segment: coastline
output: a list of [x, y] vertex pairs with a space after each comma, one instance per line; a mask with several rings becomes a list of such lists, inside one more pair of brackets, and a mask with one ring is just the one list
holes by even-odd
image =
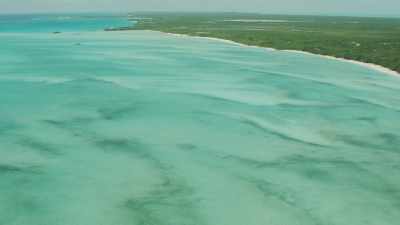
[[274, 48], [257, 46], [253, 45], [248, 45], [230, 40], [226, 39], [211, 37], [193, 36], [195, 35], [182, 34], [172, 33], [154, 30], [146, 30], [155, 32], [154, 31], [174, 36], [181, 37], [199, 38], [216, 41], [232, 44], [233, 44], [244, 47], [249, 47], [260, 48], [271, 51], [280, 51], [289, 52], [308, 55], [316, 56], [329, 59], [334, 60], [351, 63], [354, 64], [368, 68], [388, 75], [393, 76], [400, 78], [400, 73], [398, 72], [383, 66], [371, 63], [368, 63], [360, 61], [342, 58], [326, 55], [317, 54], [309, 52], [298, 50], [289, 50], [291, 49], [279, 50]]
[[390, 69], [386, 67], [376, 64], [363, 62], [355, 60], [348, 59], [342, 58], [326, 55], [317, 54], [309, 52], [296, 50], [280, 50], [283, 51], [302, 54], [311, 55], [317, 56], [329, 59], [334, 60], [351, 63], [358, 65], [384, 73], [392, 76], [396, 76], [400, 78], [400, 73], [396, 71]]

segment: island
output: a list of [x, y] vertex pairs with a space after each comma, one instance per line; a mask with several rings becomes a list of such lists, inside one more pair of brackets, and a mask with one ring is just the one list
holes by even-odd
[[273, 48], [281, 50], [296, 50], [335, 57], [380, 65], [400, 73], [400, 18], [352, 17], [272, 15], [249, 13], [156, 13], [132, 13], [128, 18], [136, 23], [130, 28], [125, 27], [120, 30], [150, 30], [195, 36], [219, 38], [229, 40], [248, 45]]

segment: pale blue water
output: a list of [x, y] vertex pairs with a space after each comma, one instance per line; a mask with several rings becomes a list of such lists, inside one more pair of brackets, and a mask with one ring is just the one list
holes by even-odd
[[48, 15], [36, 14], [30, 15], [0, 15], [0, 32], [53, 32], [88, 31], [96, 31], [103, 30], [106, 28], [114, 28], [131, 26], [133, 22], [128, 20], [128, 17], [125, 15], [89, 14], [84, 15], [80, 14], [68, 14], [62, 15], [52, 14]]
[[307, 55], [245, 47], [205, 39], [177, 37], [156, 32], [141, 31], [123, 32], [82, 31], [81, 27], [73, 32], [60, 33], [4, 31], [0, 33], [0, 225], [133, 225], [138, 224], [165, 225], [314, 225], [396, 225], [400, 219], [400, 79], [356, 65]]

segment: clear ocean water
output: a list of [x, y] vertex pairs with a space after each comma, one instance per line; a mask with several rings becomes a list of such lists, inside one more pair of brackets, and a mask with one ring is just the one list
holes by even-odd
[[400, 219], [400, 79], [357, 65], [308, 55], [241, 46], [207, 39], [179, 37], [151, 31], [103, 32], [103, 28], [128, 24], [124, 17], [106, 17], [42, 16], [2, 16], [0, 21], [0, 225], [280, 225], [397, 225]]

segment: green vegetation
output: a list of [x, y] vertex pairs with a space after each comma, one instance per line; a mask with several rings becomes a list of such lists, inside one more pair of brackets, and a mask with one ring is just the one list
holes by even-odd
[[245, 44], [282, 49], [302, 50], [318, 54], [328, 55], [370, 63], [378, 64], [400, 72], [400, 19], [392, 18], [369, 18], [347, 17], [303, 16], [290, 16], [236, 13], [139, 13], [130, 15], [131, 19], [139, 22], [131, 29], [142, 30], [154, 30], [173, 33], [212, 37], [227, 39]]

